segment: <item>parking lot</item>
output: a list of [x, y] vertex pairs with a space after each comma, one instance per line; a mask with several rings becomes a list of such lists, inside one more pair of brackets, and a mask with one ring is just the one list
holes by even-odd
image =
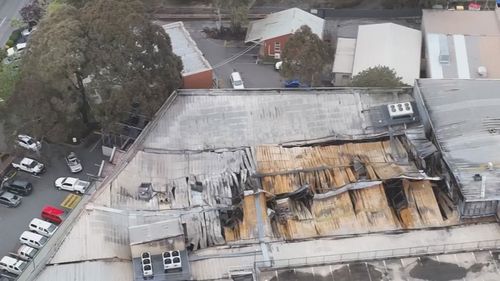
[[[283, 80], [278, 72], [274, 70], [274, 64], [256, 64], [258, 50], [258, 46], [252, 49], [248, 52], [239, 56], [234, 61], [223, 63], [231, 58], [240, 54], [248, 48], [240, 41], [228, 41], [209, 38], [202, 31], [204, 27], [215, 27], [215, 22], [209, 21], [185, 21], [184, 24], [193, 39], [197, 43], [198, 47], [212, 66], [216, 67], [214, 72], [219, 84], [219, 88], [232, 88], [229, 80], [230, 74], [234, 71], [240, 72], [246, 88], [281, 88], [283, 84]], [[215, 66], [222, 65], [219, 67]]]
[[[30, 196], [23, 197], [21, 205], [15, 208], [10, 208], [0, 205], [0, 258], [10, 252], [16, 251], [19, 246], [19, 237], [23, 231], [27, 230], [29, 222], [36, 217], [40, 217], [40, 212], [45, 205], [52, 205], [64, 209], [60, 206], [66, 197], [72, 193], [58, 190], [54, 187], [54, 182], [56, 178], [68, 176], [73, 176], [87, 181], [91, 180], [92, 176], [98, 173], [98, 166], [103, 158], [99, 147], [94, 148], [95, 142], [76, 147], [43, 144], [41, 155], [37, 157], [28, 153], [26, 156], [38, 159], [41, 162], [46, 165], [46, 172], [38, 176], [34, 176], [21, 171], [17, 172], [15, 178], [30, 181], [33, 185], [33, 192]], [[71, 151], [76, 152], [82, 163], [84, 170], [77, 174], [71, 174], [65, 162], [64, 157]], [[68, 208], [64, 211], [70, 211]]]

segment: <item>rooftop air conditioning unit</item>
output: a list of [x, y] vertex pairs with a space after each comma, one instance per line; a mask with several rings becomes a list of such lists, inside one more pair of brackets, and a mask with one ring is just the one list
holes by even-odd
[[143, 275], [144, 277], [148, 277], [153, 276], [153, 271], [152, 264], [144, 264], [142, 265]]
[[412, 106], [410, 102], [406, 102], [402, 103], [398, 103], [392, 104], [387, 105], [389, 116], [393, 119], [401, 118], [406, 117], [411, 117], [415, 114], [414, 113]]
[[182, 272], [182, 263], [180, 255], [180, 252], [176, 250], [177, 251], [169, 251], [163, 252], [162, 256], [163, 260], [164, 271], [166, 274], [169, 270], [174, 269], [180, 269]]

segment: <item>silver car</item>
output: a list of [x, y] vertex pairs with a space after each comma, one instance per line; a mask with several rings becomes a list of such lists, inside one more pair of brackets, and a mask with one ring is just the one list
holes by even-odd
[[4, 205], [8, 207], [16, 207], [21, 203], [22, 197], [9, 192], [4, 191], [0, 193], [0, 204]]

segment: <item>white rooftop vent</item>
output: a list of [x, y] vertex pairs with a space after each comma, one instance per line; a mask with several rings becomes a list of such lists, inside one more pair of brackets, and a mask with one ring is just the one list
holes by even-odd
[[410, 102], [405, 102], [403, 103], [399, 103], [391, 104], [387, 105], [390, 117], [393, 119], [405, 117], [412, 117], [414, 113], [412, 106]]
[[486, 78], [488, 74], [487, 69], [485, 66], [479, 66], [477, 71], [479, 76], [482, 78]]

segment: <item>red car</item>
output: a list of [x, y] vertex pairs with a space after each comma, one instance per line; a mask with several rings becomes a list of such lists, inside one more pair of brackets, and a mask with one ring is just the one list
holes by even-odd
[[41, 216], [43, 219], [58, 225], [62, 222], [64, 213], [64, 211], [55, 207], [49, 205], [47, 206], [46, 206], [42, 209]]

